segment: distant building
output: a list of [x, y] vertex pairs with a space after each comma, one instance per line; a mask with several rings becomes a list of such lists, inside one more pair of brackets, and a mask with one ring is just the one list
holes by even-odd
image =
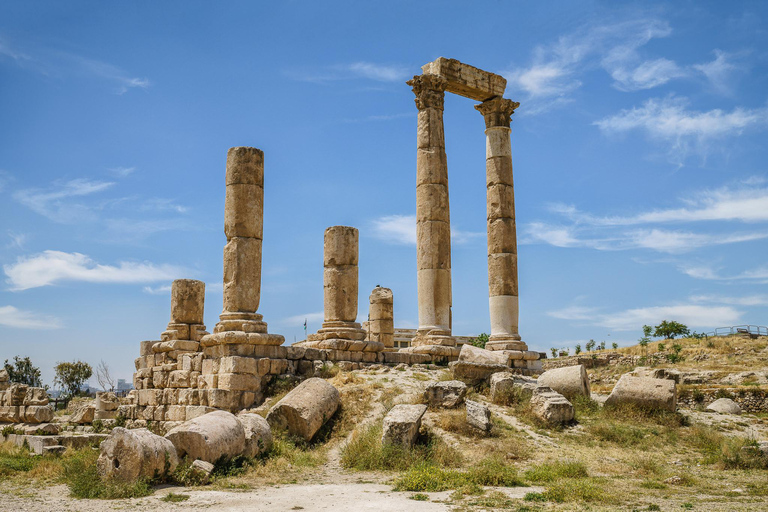
[[116, 391], [121, 392], [125, 392], [129, 391], [133, 389], [133, 385], [129, 382], [124, 379], [118, 379]]

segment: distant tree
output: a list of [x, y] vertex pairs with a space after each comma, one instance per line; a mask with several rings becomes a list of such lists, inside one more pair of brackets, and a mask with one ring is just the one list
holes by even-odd
[[55, 367], [55, 375], [54, 384], [60, 386], [65, 393], [70, 396], [74, 396], [79, 393], [83, 385], [93, 375], [93, 369], [89, 364], [81, 361], [74, 361], [72, 362], [59, 362]]
[[585, 345], [588, 352], [591, 352], [594, 348], [596, 343], [594, 339], [590, 339]]
[[25, 384], [32, 387], [42, 387], [41, 374], [40, 369], [32, 364], [29, 357], [22, 358], [18, 356], [14, 356], [12, 365], [6, 358], [4, 364], [4, 368], [8, 374], [10, 382], [15, 383]]
[[104, 391], [114, 391], [115, 385], [115, 381], [111, 374], [110, 370], [107, 363], [102, 359], [96, 369], [96, 376], [100, 386]]
[[674, 321], [669, 321], [665, 320], [656, 326], [653, 336], [656, 337], [661, 337], [665, 339], [673, 339], [677, 336], [687, 336], [690, 332], [688, 327], [681, 323]]
[[642, 330], [643, 328], [643, 336], [647, 338], [649, 338], [654, 335], [653, 334], [653, 329], [651, 326], [647, 325], [643, 325]]
[[618, 344], [617, 342], [613, 342], [612, 344], [612, 348], [615, 350], [618, 349]]
[[599, 348], [601, 351], [605, 350], [606, 346], [606, 342], [605, 341], [601, 341]]
[[482, 333], [475, 338], [471, 338], [470, 341], [473, 346], [481, 348], [485, 348], [486, 344], [487, 343], [489, 339], [489, 335], [485, 333]]
[[557, 348], [552, 347], [551, 349], [550, 347], [550, 351], [551, 353], [553, 358], [556, 358], [557, 356]]
[[667, 354], [667, 358], [671, 363], [676, 363], [684, 359], [680, 354], [683, 348], [680, 344], [673, 344], [672, 348], [673, 354]]
[[575, 354], [577, 355], [581, 353], [582, 349], [580, 344], [576, 344], [575, 347]]
[[650, 343], [650, 338], [646, 336], [644, 336], [638, 340], [638, 343], [642, 348], [645, 356], [647, 356], [647, 348], [649, 341]]

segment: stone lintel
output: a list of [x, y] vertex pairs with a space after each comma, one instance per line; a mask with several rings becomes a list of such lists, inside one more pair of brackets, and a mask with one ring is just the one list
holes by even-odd
[[441, 57], [421, 67], [424, 75], [436, 75], [446, 80], [446, 91], [478, 101], [485, 101], [496, 96], [503, 96], [506, 85], [506, 79], [501, 76], [462, 63], [457, 60]]

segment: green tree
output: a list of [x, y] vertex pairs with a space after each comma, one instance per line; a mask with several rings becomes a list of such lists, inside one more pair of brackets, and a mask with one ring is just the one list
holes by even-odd
[[638, 340], [639, 345], [643, 348], [644, 356], [647, 356], [647, 348], [649, 341], [650, 343], [650, 338], [646, 336], [644, 336]]
[[471, 338], [470, 341], [473, 346], [481, 348], [485, 348], [486, 344], [487, 343], [489, 339], [489, 335], [485, 333], [482, 333], [475, 338]]
[[71, 362], [59, 362], [55, 367], [55, 376], [54, 383], [62, 388], [67, 395], [72, 396], [77, 395], [85, 382], [93, 375], [93, 369], [89, 364], [81, 361], [75, 361]]
[[550, 347], [550, 351], [551, 353], [553, 358], [556, 358], [557, 356], [557, 348], [552, 347], [551, 349]]
[[647, 325], [643, 325], [642, 330], [643, 328], [643, 337], [649, 338], [654, 335], [653, 334], [653, 329], [651, 326]]
[[599, 350], [604, 351], [606, 347], [606, 342], [604, 341], [602, 341], [599, 346]]
[[618, 349], [618, 344], [617, 342], [613, 342], [612, 344], [612, 348], [615, 350]]
[[4, 363], [4, 369], [8, 372], [9, 382], [25, 384], [32, 387], [42, 387], [41, 374], [40, 369], [32, 364], [29, 357], [22, 358], [18, 356], [14, 356], [13, 365], [6, 359]]
[[575, 347], [575, 353], [576, 355], [580, 354], [582, 349], [580, 344], [576, 344]]
[[588, 352], [591, 352], [594, 348], [596, 343], [595, 340], [591, 339], [585, 345]]
[[665, 339], [673, 339], [677, 336], [687, 336], [690, 332], [688, 327], [681, 323], [674, 321], [669, 321], [665, 320], [656, 326], [653, 336], [656, 337], [661, 337]]

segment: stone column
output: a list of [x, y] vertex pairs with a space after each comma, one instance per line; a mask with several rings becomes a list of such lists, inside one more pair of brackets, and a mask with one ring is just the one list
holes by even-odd
[[308, 336], [308, 341], [336, 341], [340, 343], [323, 343], [321, 348], [331, 348], [343, 350], [363, 350], [365, 343], [355, 344], [345, 343], [345, 341], [363, 341], [366, 333], [356, 321], [358, 305], [358, 256], [359, 234], [356, 228], [344, 226], [333, 226], [326, 229], [324, 236], [324, 321], [320, 330], [315, 334]]
[[489, 299], [491, 328], [491, 336], [485, 348], [492, 350], [527, 350], [526, 344], [522, 342], [518, 330], [518, 298], [517, 247], [510, 134], [511, 116], [519, 103], [497, 96], [474, 107], [484, 115], [486, 127], [487, 224], [488, 238]]
[[190, 340], [199, 341], [204, 335], [208, 334], [205, 330], [204, 317], [205, 282], [189, 279], [179, 279], [173, 281], [171, 291], [171, 318], [166, 330], [161, 336], [161, 341], [178, 340]]
[[385, 350], [394, 349], [394, 332], [393, 309], [393, 295], [391, 289], [381, 287], [377, 286], [372, 292], [369, 298], [369, 307], [368, 340], [383, 343]]
[[233, 331], [240, 331], [258, 333], [267, 333], [267, 327], [258, 312], [260, 297], [263, 224], [263, 196], [264, 156], [261, 150], [249, 147], [235, 147], [228, 150], [226, 174], [225, 221], [225, 234], [228, 240], [224, 250], [223, 308], [219, 323], [215, 326], [214, 333]]
[[416, 105], [418, 110], [417, 153], [417, 276], [419, 327], [413, 346], [432, 345], [456, 346], [451, 334], [451, 267], [450, 224], [447, 163], [444, 140], [443, 111], [446, 80], [433, 75], [421, 75], [408, 82], [416, 96]]

